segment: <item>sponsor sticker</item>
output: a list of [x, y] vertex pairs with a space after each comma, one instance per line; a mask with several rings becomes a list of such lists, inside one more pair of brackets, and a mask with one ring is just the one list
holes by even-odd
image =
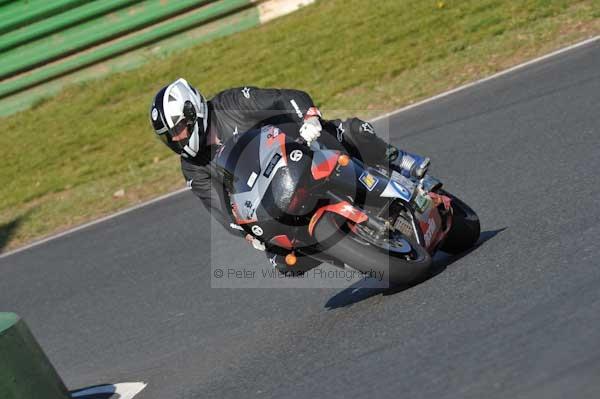
[[155, 108], [153, 108], [152, 113], [152, 119], [153, 121], [157, 121], [158, 117], [158, 110]]
[[302, 158], [303, 154], [301, 150], [295, 149], [297, 150], [293, 150], [290, 154], [290, 160], [297, 162]]
[[302, 112], [299, 107], [297, 103], [293, 98], [290, 102], [294, 109], [297, 115], [300, 119], [303, 119], [303, 115]]
[[366, 171], [365, 170], [359, 178], [360, 182], [370, 191], [372, 191], [379, 181], [380, 180]]
[[267, 166], [263, 175], [268, 178], [269, 178], [277, 164], [282, 157], [280, 154], [275, 154]]
[[267, 135], [269, 138], [273, 138], [277, 137], [280, 133], [280, 129], [276, 127], [272, 126], [270, 126], [268, 131], [268, 135]]
[[431, 216], [428, 220], [428, 228], [424, 235], [424, 240], [425, 238], [426, 245], [430, 245], [433, 237], [433, 235], [436, 230], [436, 225], [435, 221]]
[[254, 234], [254, 235], [258, 236], [262, 236], [263, 234], [263, 230], [260, 226], [256, 225], [255, 225], [253, 226], [252, 226], [251, 230]]
[[252, 188], [254, 185], [258, 176], [259, 175], [255, 172], [252, 172], [252, 173], [249, 178], [247, 182], [248, 187]]
[[406, 188], [400, 183], [393, 180], [390, 182], [395, 190], [401, 194], [402, 198], [404, 198], [408, 200], [410, 199], [410, 193], [408, 189]]
[[343, 128], [343, 123], [340, 123], [338, 127], [336, 129], [337, 134], [337, 138], [339, 142], [343, 142], [343, 138], [345, 131], [344, 126]]
[[361, 126], [363, 130], [364, 131], [374, 135], [375, 133], [375, 131], [373, 127], [370, 123], [366, 122], [361, 125]]

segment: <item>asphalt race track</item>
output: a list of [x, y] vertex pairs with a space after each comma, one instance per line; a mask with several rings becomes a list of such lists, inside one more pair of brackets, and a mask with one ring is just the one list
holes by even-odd
[[[432, 173], [479, 212], [483, 232], [480, 246], [460, 257], [438, 256], [439, 275], [413, 288], [393, 291], [361, 289], [360, 284], [343, 289], [211, 289], [210, 232], [206, 227], [207, 214], [189, 192], [178, 195], [0, 260], [0, 307], [23, 315], [71, 390], [107, 382], [144, 381], [149, 385], [138, 398], [302, 398], [306, 397], [363, 398], [600, 398], [600, 42], [596, 42], [391, 117], [392, 142], [433, 158]], [[264, 256], [219, 230], [213, 230], [213, 263], [264, 263]]]

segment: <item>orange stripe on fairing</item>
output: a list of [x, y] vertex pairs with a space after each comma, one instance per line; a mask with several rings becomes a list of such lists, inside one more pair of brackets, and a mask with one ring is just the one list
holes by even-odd
[[290, 240], [287, 235], [279, 235], [272, 238], [271, 241], [272, 242], [276, 245], [283, 248], [291, 250], [293, 246], [293, 244]]
[[318, 209], [313, 216], [309, 224], [309, 233], [312, 237], [316, 224], [320, 219], [325, 212], [333, 212], [338, 214], [350, 220], [355, 223], [361, 223], [368, 220], [368, 216], [363, 212], [346, 201], [342, 201], [338, 203], [325, 206]]
[[339, 153], [333, 153], [326, 159], [317, 165], [313, 165], [311, 168], [312, 175], [315, 180], [319, 180], [328, 177], [333, 171], [337, 165], [337, 161], [339, 157]]
[[241, 225], [249, 224], [251, 223], [255, 223], [257, 220], [258, 219], [244, 220], [236, 219], [236, 224]]
[[280, 146], [282, 155], [283, 158], [285, 163], [287, 164], [287, 159], [285, 141], [285, 134], [280, 132], [280, 133], [275, 136], [272, 136], [268, 138], [266, 143], [269, 147], [273, 145], [276, 142], [278, 142]]

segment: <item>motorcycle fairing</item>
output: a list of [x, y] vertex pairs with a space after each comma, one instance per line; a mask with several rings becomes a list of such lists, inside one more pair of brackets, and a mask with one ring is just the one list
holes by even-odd
[[330, 150], [323, 150], [321, 151], [317, 151], [313, 153], [313, 159], [311, 169], [311, 174], [315, 180], [320, 180], [329, 177], [334, 170], [337, 166], [337, 162], [340, 155], [340, 151]]
[[413, 197], [416, 188], [416, 184], [414, 182], [395, 171], [392, 171], [392, 174], [389, 180], [387, 185], [383, 191], [380, 195], [381, 197], [394, 198], [402, 198], [405, 202], [410, 202]]
[[[451, 214], [451, 201], [448, 197], [431, 192], [428, 194], [432, 201], [432, 205], [420, 212], [415, 213], [419, 227], [421, 231], [423, 240], [423, 245], [430, 254], [434, 252], [438, 245], [446, 236], [450, 229], [452, 223]], [[444, 222], [440, 213], [440, 209], [448, 213], [447, 218]]]
[[[287, 230], [293, 229], [298, 222], [300, 214], [312, 212], [310, 198], [298, 198], [307, 193], [313, 183], [310, 171], [313, 164], [313, 153], [309, 148], [296, 142], [279, 129], [271, 125], [263, 128], [247, 132], [237, 140], [231, 139], [224, 144], [225, 148], [217, 157], [216, 164], [222, 171], [224, 176], [229, 178], [226, 184], [235, 221], [239, 225], [248, 233], [267, 243], [281, 233], [283, 226]], [[330, 160], [336, 154], [333, 152], [324, 158]], [[298, 209], [293, 209], [295, 204], [299, 204]]]
[[355, 223], [361, 223], [368, 220], [368, 216], [363, 212], [346, 201], [341, 201], [341, 202], [324, 206], [320, 208], [316, 211], [311, 219], [309, 226], [309, 234], [312, 236], [317, 223], [321, 218], [325, 212], [333, 212], [342, 216], [351, 221]]
[[286, 235], [279, 235], [274, 237], [269, 241], [273, 244], [282, 248], [284, 248], [290, 250], [292, 249], [294, 244], [294, 239], [290, 240], [290, 238]]
[[[276, 127], [266, 126], [261, 129], [247, 132], [238, 139], [231, 139], [226, 142], [217, 157], [217, 167], [222, 170], [236, 223], [248, 233], [264, 242], [290, 249], [299, 243], [310, 244], [315, 227], [326, 212], [333, 212], [356, 224], [367, 222], [369, 209], [376, 209], [395, 201], [405, 203], [412, 216], [411, 222], [420, 244], [432, 250], [446, 235], [438, 227], [442, 226], [439, 211], [434, 207], [425, 214], [413, 211], [412, 201], [419, 191], [415, 183], [396, 172], [389, 172], [365, 165], [355, 158], [345, 166], [338, 166], [339, 151], [324, 149], [313, 150], [288, 136]], [[373, 178], [363, 183], [360, 178], [367, 175]]]

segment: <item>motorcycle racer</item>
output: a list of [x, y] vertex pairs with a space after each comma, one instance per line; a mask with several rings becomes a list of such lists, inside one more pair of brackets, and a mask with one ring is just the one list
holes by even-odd
[[[373, 125], [357, 118], [343, 120], [325, 120], [309, 95], [303, 91], [288, 89], [265, 89], [249, 86], [229, 89], [221, 92], [208, 100], [184, 79], [180, 78], [160, 89], [154, 97], [150, 110], [151, 123], [158, 138], [172, 150], [181, 156], [182, 172], [193, 193], [199, 198], [212, 216], [230, 232], [242, 230], [233, 221], [230, 211], [225, 205], [222, 185], [215, 177], [215, 172], [211, 162], [223, 142], [235, 136], [242, 135], [246, 132], [270, 124], [278, 124], [283, 121], [296, 125], [299, 129], [299, 135], [308, 143], [315, 141], [325, 132], [339, 142], [350, 155], [372, 164], [392, 163], [404, 176], [419, 178], [425, 174], [429, 165], [429, 159], [397, 149], [376, 135]], [[318, 265], [317, 261], [307, 258], [298, 260], [297, 269], [307, 269]], [[268, 257], [271, 263], [285, 272], [285, 264], [280, 256], [270, 253]], [[265, 250], [264, 244], [247, 236], [255, 248]]]

